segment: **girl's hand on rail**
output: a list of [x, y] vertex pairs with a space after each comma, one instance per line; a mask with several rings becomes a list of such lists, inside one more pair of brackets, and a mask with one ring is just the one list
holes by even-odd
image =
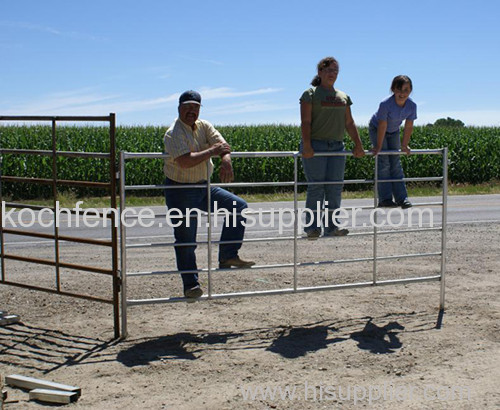
[[307, 159], [308, 158], [312, 158], [314, 155], [314, 151], [311, 145], [306, 145], [304, 144], [302, 151], [302, 157]]
[[363, 147], [359, 145], [356, 145], [353, 150], [353, 155], [355, 158], [359, 158], [364, 156], [365, 154]]

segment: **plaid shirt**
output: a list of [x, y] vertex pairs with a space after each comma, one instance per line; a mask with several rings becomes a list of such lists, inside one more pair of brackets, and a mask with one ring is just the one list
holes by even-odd
[[[198, 119], [194, 125], [194, 130], [178, 118], [166, 132], [164, 137], [165, 147], [165, 152], [171, 156], [165, 159], [164, 172], [168, 178], [177, 182], [186, 183], [196, 183], [207, 180], [212, 174], [213, 170], [213, 164], [211, 159], [210, 159], [190, 168], [182, 168], [176, 163], [175, 159], [190, 152], [199, 152], [205, 150], [216, 143], [225, 141], [219, 132], [207, 121]], [[207, 173], [207, 162], [208, 164], [208, 176]]]

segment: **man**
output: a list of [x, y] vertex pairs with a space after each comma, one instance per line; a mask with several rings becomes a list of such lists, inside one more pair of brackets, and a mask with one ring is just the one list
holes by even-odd
[[[230, 146], [216, 129], [207, 121], [198, 119], [201, 105], [201, 97], [199, 93], [191, 90], [180, 95], [178, 110], [179, 116], [166, 132], [164, 140], [166, 152], [170, 155], [165, 161], [164, 171], [166, 176], [165, 184], [173, 188], [165, 188], [166, 205], [170, 209], [178, 209], [184, 216], [174, 229], [174, 234], [177, 244], [175, 248], [177, 265], [182, 277], [185, 297], [192, 299], [201, 297], [203, 292], [198, 281], [198, 274], [195, 255], [197, 226], [196, 212], [189, 212], [190, 218], [186, 217], [187, 209], [197, 209], [209, 212], [207, 201], [207, 189], [203, 187], [174, 188], [179, 185], [195, 185], [206, 184], [213, 171], [212, 156], [221, 156], [220, 177], [222, 182], [232, 182], [234, 177], [230, 154], [231, 150]], [[233, 241], [238, 243], [219, 244], [219, 268], [243, 268], [253, 266], [254, 262], [242, 260], [238, 254], [244, 234], [243, 218], [240, 213], [247, 207], [247, 203], [237, 196], [219, 187], [211, 187], [210, 196], [210, 208], [225, 209], [237, 213], [236, 218], [231, 217], [228, 224], [224, 223], [220, 241]], [[190, 245], [178, 246], [182, 243], [190, 243]]]

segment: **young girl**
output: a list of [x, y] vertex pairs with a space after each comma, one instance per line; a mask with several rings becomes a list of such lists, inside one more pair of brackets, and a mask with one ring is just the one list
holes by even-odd
[[[398, 75], [393, 79], [391, 87], [392, 95], [380, 103], [378, 111], [372, 117], [369, 124], [369, 134], [373, 147], [372, 151], [375, 156], [381, 151], [390, 150], [401, 150], [410, 155], [410, 149], [408, 145], [413, 129], [413, 123], [417, 116], [417, 106], [409, 97], [413, 89], [411, 79], [405, 75]], [[399, 206], [404, 209], [413, 206], [408, 199], [406, 187], [404, 181], [398, 182], [383, 182], [378, 184], [379, 207], [395, 207]], [[397, 179], [403, 179], [404, 175], [399, 155], [378, 155], [378, 180]], [[400, 139], [400, 126], [405, 120], [402, 145]]]
[[305, 231], [309, 239], [317, 239], [321, 233], [322, 222], [320, 213], [323, 208], [328, 210], [324, 216], [324, 236], [343, 236], [348, 233], [348, 229], [338, 229], [332, 218], [333, 212], [340, 207], [342, 184], [321, 184], [325, 181], [336, 181], [340, 182], [344, 181], [345, 156], [316, 156], [315, 153], [343, 151], [344, 147], [343, 139], [345, 130], [354, 142], [355, 146], [353, 153], [355, 157], [363, 156], [364, 152], [357, 128], [352, 117], [350, 107], [352, 102], [349, 96], [343, 92], [333, 87], [339, 72], [339, 63], [332, 57], [328, 57], [321, 60], [317, 66], [317, 74], [311, 82], [312, 87], [306, 90], [300, 98], [301, 126], [302, 139], [301, 149], [304, 171], [308, 182], [321, 182], [307, 187], [306, 208], [310, 209], [312, 216], [306, 212], [306, 226]]

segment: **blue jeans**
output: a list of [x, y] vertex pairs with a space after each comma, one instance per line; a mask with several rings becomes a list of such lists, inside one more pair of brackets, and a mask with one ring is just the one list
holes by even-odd
[[[208, 212], [207, 201], [207, 188], [191, 188], [164, 189], [166, 204], [169, 209], [179, 209], [185, 216], [180, 220], [172, 220], [180, 225], [174, 228], [175, 244], [196, 242], [198, 220], [195, 212], [190, 212], [190, 218], [186, 217], [186, 209], [197, 209]], [[247, 203], [239, 197], [219, 187], [211, 187], [211, 210], [214, 210], [214, 204], [217, 203], [217, 209], [228, 209], [230, 218], [227, 227], [224, 219], [220, 241], [241, 241], [244, 236], [245, 227], [242, 223], [245, 218], [241, 216], [241, 212], [247, 207]], [[181, 274], [184, 289], [189, 288], [198, 284], [198, 277], [195, 250], [197, 245], [175, 246], [177, 266], [179, 271], [196, 271], [192, 273]], [[219, 262], [236, 257], [243, 243], [219, 244]], [[185, 183], [179, 183], [166, 178], [165, 185], [190, 185]], [[235, 226], [233, 226], [233, 210], [237, 213]]]
[[[333, 212], [341, 206], [341, 196], [343, 184], [316, 184], [307, 186], [306, 208], [312, 210], [312, 216], [306, 213], [305, 223], [309, 226], [304, 229], [307, 232], [315, 230], [320, 230], [323, 222], [325, 233], [333, 231], [337, 229], [333, 222], [332, 217]], [[317, 182], [344, 181], [345, 164], [346, 160], [345, 156], [315, 156], [311, 158], [302, 158], [303, 166], [307, 182]], [[345, 144], [341, 141], [332, 141], [312, 140], [311, 144], [315, 154], [326, 152], [334, 152], [343, 151]], [[328, 212], [321, 215], [321, 209], [327, 208]], [[299, 150], [302, 150], [302, 142]]]
[[[378, 179], [404, 179], [404, 174], [399, 155], [377, 155], [378, 167]], [[378, 191], [379, 201], [389, 201], [393, 199], [393, 196], [396, 203], [402, 201], [408, 197], [405, 182], [386, 182], [384, 183], [378, 183]], [[387, 150], [400, 150], [401, 146], [400, 135], [399, 131], [392, 133], [386, 133], [384, 139], [382, 147], [382, 151]], [[370, 126], [369, 131], [370, 139], [374, 147], [377, 145], [377, 128]]]

